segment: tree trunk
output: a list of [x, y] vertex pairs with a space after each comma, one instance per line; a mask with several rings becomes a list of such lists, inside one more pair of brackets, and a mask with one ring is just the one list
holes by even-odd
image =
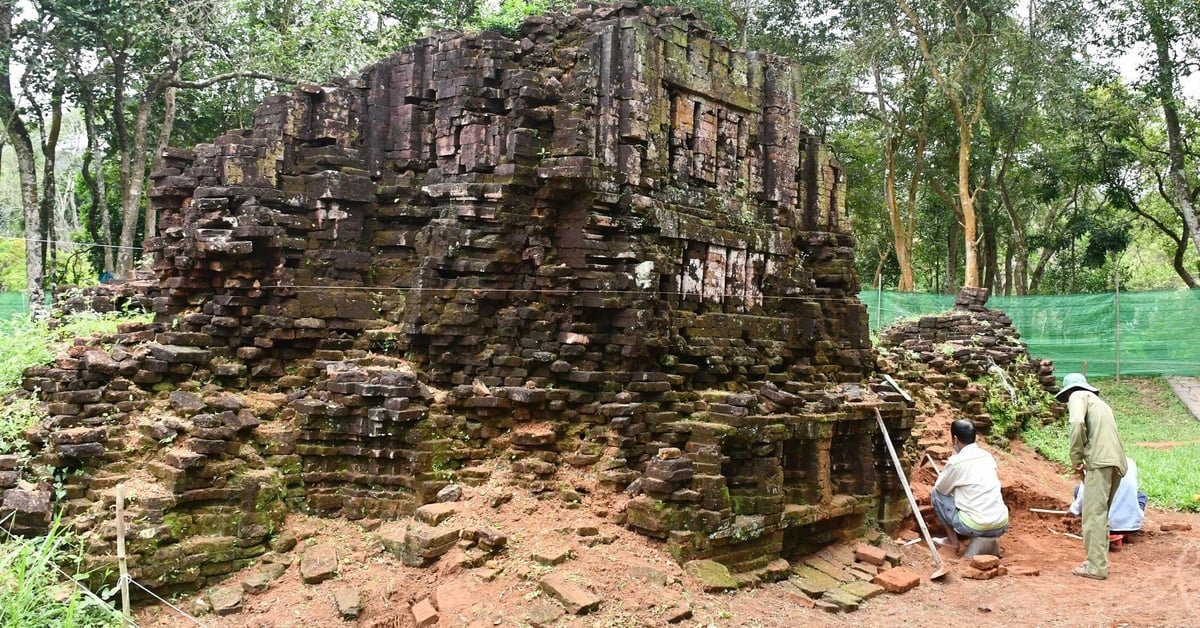
[[1175, 84], [1175, 74], [1170, 52], [1170, 37], [1158, 7], [1150, 6], [1146, 10], [1156, 54], [1154, 88], [1163, 112], [1168, 141], [1169, 179], [1175, 209], [1182, 217], [1197, 252], [1200, 253], [1200, 232], [1187, 178], [1184, 151]]
[[[113, 242], [111, 220], [107, 203], [107, 189], [103, 165], [104, 161], [100, 146], [100, 137], [96, 122], [94, 95], [89, 86], [84, 86], [80, 80], [81, 103], [83, 107], [88, 146], [88, 150], [83, 169], [83, 176], [92, 193], [93, 201], [88, 223], [93, 240], [102, 245], [103, 273], [112, 274], [114, 270]], [[89, 171], [89, 158], [94, 172]]]
[[48, 261], [47, 267], [50, 280], [51, 298], [53, 298], [54, 285], [57, 281], [57, 256], [58, 250], [55, 223], [55, 203], [57, 199], [56, 162], [58, 139], [61, 131], [63, 86], [66, 82], [60, 72], [51, 93], [51, 119], [44, 132], [42, 144], [43, 162], [42, 195], [40, 201], [40, 206], [42, 233], [42, 258]]
[[[151, 164], [151, 168], [155, 167], [164, 151], [170, 144], [170, 138], [176, 113], [176, 97], [178, 89], [171, 85], [164, 93], [164, 111], [162, 124], [156, 148]], [[152, 210], [148, 207], [146, 211], [144, 238], [149, 239], [157, 236], [157, 212]], [[177, 72], [174, 78], [178, 78]]]
[[957, 269], [959, 265], [958, 253], [958, 247], [961, 240], [961, 236], [959, 230], [960, 224], [956, 221], [950, 221], [947, 236], [947, 264], [943, 289], [945, 293], [952, 294], [957, 294], [960, 288], [957, 273]]
[[[957, 127], [959, 138], [958, 146], [957, 187], [964, 239], [964, 287], [980, 287], [976, 233], [977, 229], [975, 206], [976, 191], [972, 192], [970, 184], [970, 167], [971, 141], [974, 129], [983, 113], [983, 98], [987, 85], [980, 80], [972, 93], [967, 83], [965, 60], [968, 56], [980, 55], [983, 67], [987, 65], [992, 31], [991, 16], [985, 16], [986, 28], [983, 33], [967, 33], [962, 30], [962, 22], [956, 20], [955, 25], [959, 39], [963, 46], [963, 59], [955, 76], [944, 76], [933, 56], [928, 39], [916, 13], [906, 0], [899, 0], [899, 5], [910, 20], [921, 52], [931, 75], [946, 97]], [[982, 51], [975, 50], [976, 41], [983, 46]]]
[[1004, 296], [1011, 296], [1013, 291], [1013, 284], [1014, 280], [1013, 271], [1013, 264], [1015, 253], [1013, 246], [1006, 247], [1005, 255], [1004, 276]]
[[923, 174], [924, 154], [926, 143], [924, 130], [917, 132], [914, 150], [914, 165], [908, 182], [905, 206], [902, 214], [896, 192], [897, 178], [897, 156], [904, 133], [903, 122], [901, 128], [889, 131], [889, 136], [885, 143], [885, 202], [888, 208], [893, 235], [893, 243], [900, 271], [900, 278], [897, 290], [901, 292], [915, 292], [915, 284], [912, 259], [912, 253], [916, 223], [917, 194], [921, 178]]
[[39, 201], [35, 154], [29, 132], [17, 109], [11, 86], [11, 66], [14, 48], [12, 22], [15, 4], [14, 0], [0, 0], [0, 53], [5, 58], [0, 64], [0, 118], [5, 122], [5, 129], [16, 154], [25, 222], [24, 232], [26, 241], [26, 282], [31, 314], [36, 317], [44, 316], [43, 260], [41, 244], [41, 209]]
[[147, 135], [153, 100], [158, 94], [151, 90], [138, 104], [129, 157], [121, 160], [128, 163], [129, 173], [128, 184], [122, 191], [122, 223], [117, 260], [118, 276], [127, 277], [133, 266], [133, 252], [135, 248], [135, 240], [141, 214], [143, 189], [146, 179], [147, 153]]
[[976, 236], [977, 230], [977, 224], [975, 208], [975, 197], [970, 190], [970, 145], [972, 132], [970, 128], [960, 124], [958, 160], [958, 193], [962, 215], [962, 223], [964, 242], [964, 259], [965, 271], [963, 287], [979, 287], [978, 257]]
[[1176, 239], [1176, 244], [1172, 262], [1175, 271], [1189, 289], [1196, 288], [1197, 284], [1196, 280], [1186, 267], [1184, 262], [1188, 246], [1187, 228], [1185, 226], [1181, 235]]
[[999, 278], [998, 251], [998, 242], [990, 208], [987, 202], [987, 196], [981, 198], [977, 209], [982, 229], [982, 237], [981, 260], [984, 271], [982, 285], [991, 293], [995, 293], [997, 289], [997, 282]]
[[[119, 159], [119, 177], [118, 182], [121, 193], [122, 227], [118, 242], [120, 246], [116, 254], [115, 275], [121, 278], [126, 278], [132, 266], [132, 245], [136, 230], [137, 206], [129, 207], [128, 192], [132, 182], [132, 161], [133, 149], [130, 145], [129, 134], [124, 114], [126, 108], [125, 93], [126, 68], [127, 54], [122, 50], [110, 55], [113, 67], [113, 102], [112, 107], [116, 149]], [[133, 214], [132, 228], [128, 223], [130, 210]], [[139, 182], [143, 176], [137, 176]]]

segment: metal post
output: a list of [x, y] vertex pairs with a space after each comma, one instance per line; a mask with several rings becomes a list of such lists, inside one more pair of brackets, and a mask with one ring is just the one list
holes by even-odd
[[125, 541], [124, 500], [123, 485], [116, 485], [117, 547], [117, 554], [119, 569], [119, 581], [124, 625], [131, 625], [131, 619], [128, 580], [129, 582]]
[[1120, 299], [1119, 274], [1119, 267], [1117, 267], [1115, 255], [1114, 258], [1114, 275], [1115, 297], [1115, 376], [1118, 383], [1120, 382]]
[[877, 311], [876, 334], [880, 331], [882, 324], [882, 294], [881, 273], [877, 273]]

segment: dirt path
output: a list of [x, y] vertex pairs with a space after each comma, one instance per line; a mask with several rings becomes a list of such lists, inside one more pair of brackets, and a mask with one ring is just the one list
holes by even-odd
[[1200, 420], [1200, 378], [1190, 377], [1172, 376], [1165, 379], [1173, 391], [1189, 410], [1194, 417]]

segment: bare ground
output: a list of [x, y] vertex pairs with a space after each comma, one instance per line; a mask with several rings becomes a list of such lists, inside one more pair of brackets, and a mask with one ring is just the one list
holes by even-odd
[[[597, 626], [925, 626], [1187, 626], [1200, 624], [1200, 515], [1149, 508], [1143, 532], [1110, 553], [1111, 578], [1100, 582], [1073, 576], [1069, 571], [1083, 560], [1082, 542], [1066, 534], [1079, 532], [1078, 520], [1029, 512], [1029, 507], [1065, 511], [1074, 481], [1019, 441], [1005, 451], [993, 449], [1001, 467], [1001, 478], [1014, 525], [1002, 539], [1003, 565], [1036, 570], [1038, 575], [1008, 575], [980, 582], [955, 575], [966, 563], [946, 548], [939, 551], [953, 572], [939, 581], [927, 580], [935, 565], [924, 542], [902, 548], [904, 564], [923, 576], [920, 586], [902, 595], [886, 594], [864, 602], [856, 613], [832, 614], [808, 608], [779, 582], [733, 593], [707, 594], [666, 553], [663, 544], [626, 530], [615, 523], [626, 497], [599, 490], [585, 473], [565, 480], [584, 494], [582, 504], [567, 504], [554, 493], [543, 499], [514, 489], [512, 501], [493, 509], [488, 500], [506, 490], [497, 483], [467, 489], [462, 511], [452, 519], [455, 525], [495, 528], [510, 534], [509, 547], [480, 568], [462, 566], [462, 552], [456, 549], [428, 568], [407, 568], [380, 547], [378, 540], [358, 523], [291, 516], [287, 527], [306, 537], [291, 554], [297, 558], [307, 546], [332, 542], [339, 550], [340, 576], [317, 585], [302, 584], [295, 563], [265, 593], [245, 595], [242, 611], [231, 615], [200, 614], [199, 620], [209, 627], [313, 627], [322, 626], [407, 627], [416, 625], [411, 606], [433, 595], [440, 604], [442, 626]], [[603, 600], [598, 611], [583, 616], [561, 615], [561, 606], [537, 590], [540, 577], [556, 571], [595, 592]], [[135, 618], [139, 626], [186, 626], [192, 622], [161, 604], [141, 609]], [[360, 591], [363, 610], [356, 620], [340, 619], [331, 596], [341, 586]], [[925, 504], [935, 474], [926, 463], [912, 470], [914, 491]], [[533, 562], [533, 551], [569, 547], [572, 558], [553, 568]], [[190, 613], [201, 613], [200, 593], [175, 602]], [[579, 532], [593, 526], [610, 542], [592, 545]], [[667, 624], [684, 609], [691, 610], [690, 618]], [[243, 575], [235, 573], [225, 582], [236, 586]], [[902, 535], [915, 539], [912, 529]]]

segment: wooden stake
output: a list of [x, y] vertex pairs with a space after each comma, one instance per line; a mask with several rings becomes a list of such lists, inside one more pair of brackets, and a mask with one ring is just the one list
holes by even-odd
[[1053, 510], [1034, 508], [1029, 508], [1029, 512], [1056, 515], [1066, 515], [1070, 513], [1067, 511]]
[[121, 596], [123, 619], [124, 625], [130, 625], [131, 619], [129, 594], [127, 561], [125, 539], [124, 502], [123, 485], [117, 485], [116, 490], [117, 545], [117, 555], [119, 567], [119, 583]]

